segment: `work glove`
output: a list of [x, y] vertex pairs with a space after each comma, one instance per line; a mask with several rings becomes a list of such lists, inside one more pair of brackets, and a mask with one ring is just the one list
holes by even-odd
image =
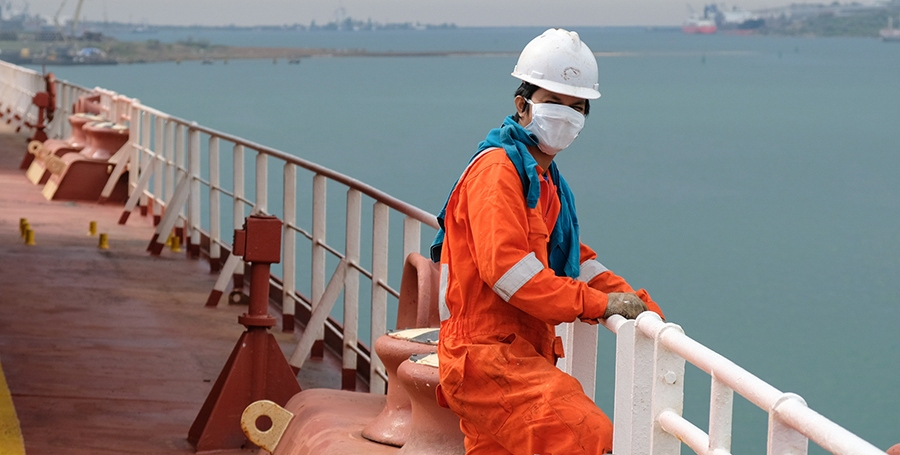
[[614, 314], [618, 314], [628, 319], [635, 319], [638, 315], [647, 310], [646, 304], [634, 293], [609, 293], [607, 307], [602, 319], [606, 319]]

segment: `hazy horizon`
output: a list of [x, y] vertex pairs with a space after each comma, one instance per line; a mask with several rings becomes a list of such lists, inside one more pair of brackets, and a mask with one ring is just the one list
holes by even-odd
[[[688, 15], [688, 3], [696, 10], [702, 9], [705, 1], [685, 2], [666, 0], [611, 0], [600, 3], [592, 0], [561, 0], [557, 2], [534, 0], [497, 0], [490, 2], [467, 0], [425, 2], [412, 0], [329, 0], [317, 2], [289, 0], [193, 0], [187, 3], [180, 0], [85, 0], [79, 20], [142, 23], [153, 25], [250, 26], [304, 24], [314, 21], [321, 24], [348, 17], [384, 23], [418, 22], [424, 24], [454, 23], [459, 26], [659, 26], [680, 25]], [[60, 11], [63, 0], [12, 0], [13, 12], [19, 12], [27, 4], [31, 14], [39, 14], [51, 20], [59, 10], [59, 19], [62, 24], [73, 16], [77, 0], [68, 0]], [[750, 10], [789, 5], [792, 0], [743, 0], [735, 3], [723, 3], [728, 8], [735, 6]]]

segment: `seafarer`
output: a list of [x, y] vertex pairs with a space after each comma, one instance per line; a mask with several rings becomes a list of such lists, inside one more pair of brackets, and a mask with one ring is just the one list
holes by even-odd
[[441, 265], [440, 311], [442, 320], [439, 345], [440, 375], [439, 398], [459, 416], [467, 454], [603, 454], [612, 452], [612, 425], [609, 418], [585, 395], [579, 382], [554, 366], [563, 354], [561, 340], [555, 336], [555, 325], [579, 319], [594, 324], [616, 313], [631, 319], [648, 309], [662, 315], [660, 308], [643, 289], [637, 291], [595, 259], [596, 253], [580, 241], [573, 195], [554, 162], [554, 156], [572, 143], [583, 127], [592, 99], [599, 99], [597, 59], [576, 33], [552, 28], [530, 42], [522, 51], [512, 75], [523, 81], [515, 93], [515, 114], [506, 118], [501, 127], [490, 131], [453, 189], [438, 219], [442, 227], [432, 247], [432, 259]]

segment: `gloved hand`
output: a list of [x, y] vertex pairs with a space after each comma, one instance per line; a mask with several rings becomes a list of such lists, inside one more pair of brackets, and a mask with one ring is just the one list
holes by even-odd
[[635, 319], [638, 315], [647, 310], [646, 304], [634, 293], [609, 293], [607, 308], [602, 318], [605, 319], [615, 314], [621, 315], [627, 319]]

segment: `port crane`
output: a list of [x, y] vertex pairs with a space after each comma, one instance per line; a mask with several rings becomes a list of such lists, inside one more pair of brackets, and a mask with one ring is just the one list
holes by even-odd
[[71, 32], [67, 35], [59, 21], [59, 17], [67, 2], [67, 0], [62, 0], [62, 1], [54, 16], [53, 20], [56, 27], [60, 34], [62, 35], [64, 42], [67, 42], [67, 36], [76, 37], [77, 27], [84, 0], [78, 0], [72, 21], [70, 31]]

